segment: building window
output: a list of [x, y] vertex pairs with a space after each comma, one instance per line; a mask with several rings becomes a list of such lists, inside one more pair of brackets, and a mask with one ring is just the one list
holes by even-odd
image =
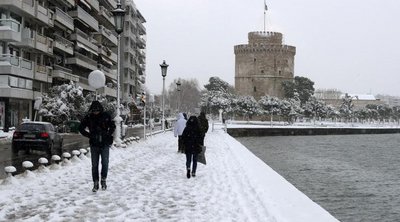
[[257, 90], [256, 91], [256, 86], [254, 86], [253, 91], [256, 92]]

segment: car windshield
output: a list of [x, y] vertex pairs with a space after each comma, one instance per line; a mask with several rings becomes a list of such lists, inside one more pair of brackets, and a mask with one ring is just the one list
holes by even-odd
[[19, 126], [18, 129], [19, 130], [37, 131], [45, 131], [45, 126], [42, 124], [23, 124]]

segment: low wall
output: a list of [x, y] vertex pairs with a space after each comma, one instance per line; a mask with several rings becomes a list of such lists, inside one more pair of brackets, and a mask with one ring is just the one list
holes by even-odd
[[389, 134], [400, 133], [400, 128], [279, 128], [275, 128], [227, 128], [228, 134], [234, 137], [239, 137], [262, 136], [290, 136], [303, 135], [301, 136], [308, 135], [334, 135], [357, 134]]

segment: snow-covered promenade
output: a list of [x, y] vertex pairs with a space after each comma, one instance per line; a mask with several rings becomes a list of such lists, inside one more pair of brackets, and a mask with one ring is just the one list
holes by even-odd
[[328, 222], [337, 220], [280, 176], [233, 138], [217, 127], [213, 132], [207, 134], [205, 144], [207, 148], [207, 165], [198, 164], [197, 177], [186, 179], [185, 155], [177, 153], [177, 140], [170, 131], [156, 135], [145, 141], [135, 142], [126, 148], [113, 148], [110, 152], [110, 165], [107, 190], [92, 193], [90, 159], [76, 160], [70, 165], [46, 172], [33, 171], [33, 174], [16, 176], [11, 185], [0, 184], [0, 221], [217, 221], [281, 221]]

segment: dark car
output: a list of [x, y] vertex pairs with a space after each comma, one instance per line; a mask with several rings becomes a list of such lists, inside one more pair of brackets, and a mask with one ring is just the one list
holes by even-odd
[[55, 155], [53, 154], [61, 155], [62, 151], [63, 143], [63, 139], [58, 133], [55, 128], [51, 123], [45, 122], [25, 122], [18, 126], [14, 132], [12, 140], [12, 152], [17, 155], [20, 150], [24, 150], [27, 152], [34, 150], [45, 151], [49, 155]]

